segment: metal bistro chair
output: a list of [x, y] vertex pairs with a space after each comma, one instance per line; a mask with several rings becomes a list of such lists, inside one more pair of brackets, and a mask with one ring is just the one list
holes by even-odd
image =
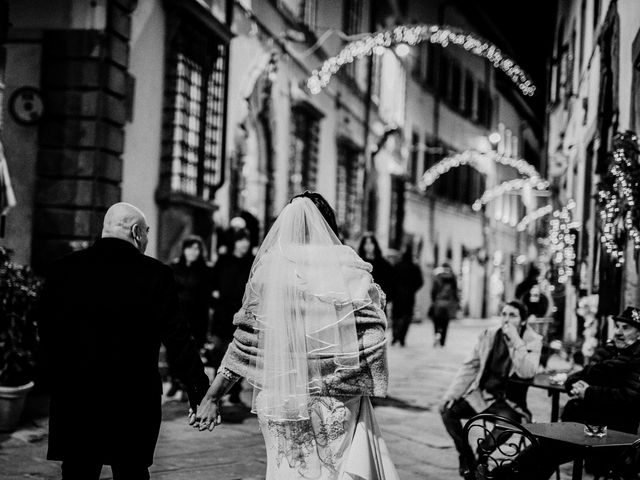
[[[477, 456], [474, 475], [477, 480], [504, 479], [518, 478], [518, 464], [515, 460], [526, 450], [528, 455], [535, 454], [539, 447], [538, 441], [532, 433], [520, 424], [499, 415], [484, 413], [472, 417], [465, 425], [464, 430], [466, 438]], [[476, 448], [472, 444], [475, 440]]]
[[626, 448], [616, 460], [609, 472], [606, 476], [604, 480], [635, 480], [640, 479], [640, 439], [634, 442], [633, 444]]

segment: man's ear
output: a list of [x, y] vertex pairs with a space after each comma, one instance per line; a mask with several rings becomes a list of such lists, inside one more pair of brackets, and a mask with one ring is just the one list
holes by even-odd
[[131, 228], [131, 232], [134, 239], [138, 240], [140, 236], [139, 232], [139, 228], [140, 228], [138, 224], [134, 224]]

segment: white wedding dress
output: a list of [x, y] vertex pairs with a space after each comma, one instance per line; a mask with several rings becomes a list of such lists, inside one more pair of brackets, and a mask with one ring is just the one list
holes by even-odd
[[265, 440], [268, 461], [266, 480], [399, 480], [398, 476], [376, 422], [369, 397], [333, 397], [319, 396], [312, 398], [309, 407], [309, 419], [302, 421], [267, 420], [259, 415], [260, 426]]

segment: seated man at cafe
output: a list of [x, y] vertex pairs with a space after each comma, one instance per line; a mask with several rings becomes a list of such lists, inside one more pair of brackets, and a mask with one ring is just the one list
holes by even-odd
[[459, 455], [459, 473], [465, 478], [475, 478], [473, 471], [475, 464], [474, 454], [464, 436], [462, 421], [480, 413], [491, 413], [504, 416], [518, 422], [531, 420], [530, 414], [526, 406], [526, 385], [511, 384], [508, 379], [513, 376], [523, 379], [528, 379], [534, 376], [539, 365], [543, 338], [527, 325], [528, 311], [520, 301], [510, 301], [503, 306], [501, 314], [501, 326], [487, 329], [481, 333], [471, 355], [462, 365], [444, 397], [441, 406], [441, 416], [447, 431], [452, 437]]
[[[636, 434], [640, 423], [640, 309], [628, 306], [621, 315], [613, 317], [616, 326], [612, 340], [596, 351], [590, 363], [582, 370], [569, 376], [565, 383], [566, 390], [571, 396], [565, 407], [561, 417], [563, 421], [605, 426], [609, 429]], [[550, 477], [558, 465], [571, 461], [575, 454], [569, 446], [564, 447], [556, 442], [548, 444], [543, 440], [541, 444], [541, 452], [532, 452], [519, 458], [520, 470], [523, 474], [518, 478], [545, 479]], [[614, 449], [601, 449], [590, 453], [585, 465], [587, 469], [597, 473], [606, 473], [621, 451]], [[536, 475], [531, 474], [537, 467]]]
[[596, 350], [589, 365], [582, 370], [568, 377], [565, 384], [566, 390], [573, 398], [567, 402], [562, 415], [562, 421], [573, 421], [606, 426], [611, 429], [636, 434], [640, 421], [640, 309], [628, 306], [621, 315], [613, 317], [615, 322], [614, 337], [603, 348]]

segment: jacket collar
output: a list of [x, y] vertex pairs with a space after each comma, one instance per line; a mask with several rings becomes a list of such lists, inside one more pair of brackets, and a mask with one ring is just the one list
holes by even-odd
[[132, 244], [124, 240], [117, 238], [101, 238], [96, 240], [92, 248], [96, 249], [97, 251], [121, 254], [140, 254], [139, 250]]

